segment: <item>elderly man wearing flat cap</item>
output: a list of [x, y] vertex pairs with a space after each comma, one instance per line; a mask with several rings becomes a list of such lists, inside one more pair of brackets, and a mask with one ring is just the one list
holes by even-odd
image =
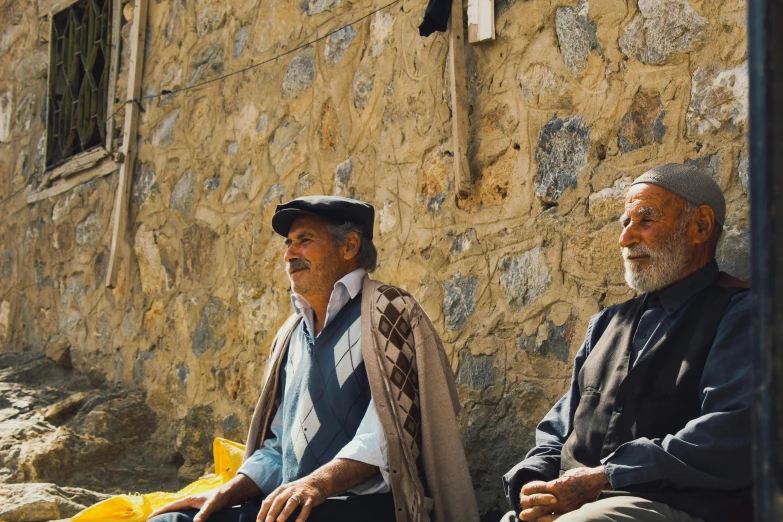
[[274, 231], [286, 238], [285, 258], [295, 311], [276, 334], [248, 436], [244, 461], [235, 478], [220, 488], [168, 504], [151, 515], [155, 522], [305, 522], [427, 522], [478, 521], [478, 512], [456, 418], [459, 406], [452, 370], [435, 329], [416, 300], [403, 290], [367, 278], [376, 267], [377, 253], [373, 243], [374, 208], [368, 204], [347, 198], [316, 196], [299, 198], [278, 206], [271, 222]]
[[506, 496], [514, 511], [503, 519], [545, 522], [661, 521], [749, 521], [751, 474], [751, 368], [749, 295], [744, 284], [720, 272], [714, 257], [726, 214], [724, 195], [708, 172], [683, 165], [668, 164], [650, 170], [634, 181], [627, 194], [619, 243], [624, 261], [626, 283], [640, 294], [635, 298], [604, 310], [591, 319], [583, 345], [577, 353], [570, 388], [538, 425], [535, 446], [503, 479]]

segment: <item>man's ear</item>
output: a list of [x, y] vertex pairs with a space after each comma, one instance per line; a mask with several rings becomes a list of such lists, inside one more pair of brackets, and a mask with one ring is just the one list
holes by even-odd
[[716, 226], [714, 212], [712, 208], [706, 205], [703, 205], [698, 208], [694, 214], [692, 222], [695, 224], [695, 233], [694, 242], [697, 244], [707, 243], [710, 239], [713, 231]]
[[345, 241], [342, 246], [343, 254], [345, 260], [348, 261], [355, 258], [358, 254], [360, 248], [361, 240], [359, 234], [356, 232], [352, 232], [347, 235]]

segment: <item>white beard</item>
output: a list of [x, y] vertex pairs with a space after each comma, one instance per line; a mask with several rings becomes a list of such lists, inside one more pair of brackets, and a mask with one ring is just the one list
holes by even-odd
[[[659, 246], [653, 247], [643, 244], [639, 244], [621, 248], [625, 266], [625, 281], [633, 289], [641, 293], [659, 290], [675, 282], [687, 267], [689, 260], [685, 242], [687, 223], [685, 227], [680, 227], [659, 241]], [[629, 256], [648, 255], [649, 259], [647, 266], [642, 267], [627, 260]]]

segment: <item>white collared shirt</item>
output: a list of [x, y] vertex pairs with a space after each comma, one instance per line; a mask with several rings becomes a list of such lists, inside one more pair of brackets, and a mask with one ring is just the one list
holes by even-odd
[[[374, 477], [349, 491], [356, 494], [372, 494], [390, 492], [390, 486], [386, 439], [372, 398], [366, 412], [352, 440], [341, 449], [335, 457], [363, 462], [378, 467], [382, 475]], [[282, 408], [278, 408], [270, 427], [274, 437], [269, 439], [245, 461], [238, 472], [246, 475], [253, 480], [266, 495], [270, 493], [282, 482]], [[327, 308], [324, 327], [332, 320], [347, 303], [358, 295], [362, 288], [366, 271], [360, 268], [349, 273], [335, 283]], [[309, 303], [300, 295], [293, 293], [291, 297], [292, 303], [297, 312], [302, 314], [308, 330], [314, 332], [313, 324], [314, 316], [313, 310]]]

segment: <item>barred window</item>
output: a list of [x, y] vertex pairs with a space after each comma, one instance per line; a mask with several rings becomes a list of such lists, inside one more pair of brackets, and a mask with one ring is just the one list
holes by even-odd
[[51, 19], [51, 27], [47, 114], [46, 165], [47, 170], [57, 167], [78, 154], [106, 143], [108, 96], [110, 77], [110, 55], [112, 35], [112, 0], [79, 0], [66, 9], [53, 15]]

